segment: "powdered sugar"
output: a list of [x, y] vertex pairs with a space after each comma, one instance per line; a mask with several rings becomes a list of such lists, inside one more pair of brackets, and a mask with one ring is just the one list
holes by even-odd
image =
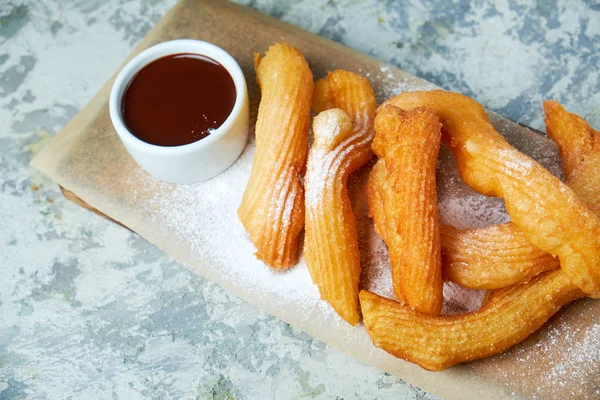
[[411, 77], [406, 76], [402, 77], [398, 76], [398, 70], [384, 64], [380, 69], [379, 78], [383, 83], [380, 93], [386, 99], [390, 98], [403, 92], [408, 92], [420, 90], [427, 90], [440, 89], [432, 83], [424, 81], [418, 81]]
[[366, 141], [362, 141], [358, 143], [351, 143], [351, 139], [342, 144], [340, 151], [329, 152], [321, 150], [312, 152], [309, 162], [310, 174], [310, 180], [306, 181], [306, 205], [313, 208], [317, 207], [321, 199], [325, 187], [331, 179], [330, 174], [334, 174], [338, 176], [345, 174], [346, 162], [345, 158], [351, 152], [360, 147], [364, 147]]
[[399, 70], [387, 65], [382, 65], [379, 70], [374, 73], [363, 73], [364, 76], [373, 82], [381, 82], [381, 84], [374, 87], [375, 92], [378, 102], [381, 103], [390, 98], [401, 93], [422, 90], [428, 90], [439, 89], [439, 87], [429, 82], [416, 79], [412, 76], [410, 76]]
[[361, 263], [362, 269], [361, 286], [365, 289], [391, 299], [397, 300], [392, 285], [392, 278], [387, 247], [379, 235], [376, 234], [367, 218], [364, 217], [358, 221], [358, 231], [360, 236], [359, 240], [361, 244], [361, 254], [367, 254], [366, 248], [370, 250], [369, 257], [364, 257]]
[[486, 198], [485, 196], [477, 194], [461, 197], [442, 197], [437, 205], [440, 213], [440, 223], [451, 225], [459, 229], [488, 227], [487, 226], [509, 222], [510, 218], [506, 213], [503, 200], [499, 198]]
[[[274, 186], [270, 193], [270, 211], [276, 216], [273, 220], [273, 231], [281, 230], [282, 232], [286, 231], [290, 224], [290, 219], [292, 214], [294, 202], [297, 195], [298, 189], [297, 185], [290, 185], [290, 181], [297, 178], [294, 173], [294, 169], [285, 169], [283, 173], [276, 179]], [[280, 251], [282, 251], [286, 241], [279, 241]], [[268, 187], [263, 190], [270, 190]]]
[[[600, 324], [596, 323], [584, 331], [582, 340], [575, 340], [579, 333], [579, 329], [561, 329], [551, 328], [550, 333], [553, 340], [550, 341], [550, 345], [555, 344], [558, 336], [564, 336], [569, 345], [564, 351], [564, 356], [559, 363], [555, 364], [545, 377], [545, 380], [550, 384], [559, 385], [563, 386], [568, 382], [574, 378], [580, 380], [584, 378], [588, 379], [597, 378], [597, 368], [592, 368], [600, 363]], [[542, 350], [546, 351], [550, 350], [547, 347]]]
[[[600, 371], [600, 324], [594, 323], [584, 328], [579, 327], [563, 314], [546, 329], [541, 331], [534, 340], [498, 356], [495, 360], [495, 368], [505, 382], [510, 386], [527, 381], [532, 388], [532, 397], [536, 399], [553, 398], [575, 398], [590, 399], [600, 395], [597, 378]], [[585, 311], [575, 317], [586, 318]]]
[[481, 306], [485, 294], [485, 290], [473, 290], [464, 288], [452, 282], [446, 282], [443, 289], [444, 299], [444, 304], [442, 312], [443, 315], [453, 315], [462, 314], [478, 310]]
[[514, 156], [515, 152], [510, 149], [502, 149], [498, 151], [496, 160], [507, 167], [502, 172], [508, 176], [517, 178], [522, 179], [533, 173], [533, 169], [534, 163], [530, 158], [525, 157], [521, 157], [517, 158]]

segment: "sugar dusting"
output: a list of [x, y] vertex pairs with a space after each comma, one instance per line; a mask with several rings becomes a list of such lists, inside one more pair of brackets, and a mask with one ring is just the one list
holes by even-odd
[[473, 290], [464, 288], [452, 282], [445, 282], [443, 290], [444, 299], [444, 303], [442, 311], [442, 315], [455, 315], [462, 314], [478, 310], [481, 306], [485, 294], [485, 290]]
[[374, 87], [374, 90], [379, 104], [392, 97], [401, 93], [422, 90], [428, 90], [439, 89], [439, 87], [432, 83], [420, 80], [416, 80], [413, 76], [406, 75], [400, 71], [387, 65], [382, 65], [379, 70], [373, 73], [369, 72], [364, 73], [364, 76], [372, 82], [380, 82], [381, 84]]
[[191, 185], [173, 185], [148, 178], [148, 185], [158, 189], [148, 198], [146, 206], [151, 212], [155, 224], [165, 227], [165, 231], [170, 232], [196, 256], [197, 262], [208, 262], [222, 278], [234, 286], [261, 296], [279, 297], [301, 309], [311, 310], [320, 302], [318, 292], [312, 281], [302, 258], [297, 267], [285, 272], [279, 272], [272, 270], [253, 256], [255, 250], [237, 217], [237, 212], [250, 171], [253, 149], [247, 149], [238, 161], [224, 173], [217, 177], [208, 181]]
[[[518, 346], [496, 357], [494, 365], [497, 373], [510, 385], [526, 381], [530, 383], [534, 389], [530, 396], [535, 399], [554, 398], [569, 398], [596, 399], [600, 394], [600, 388], [598, 379], [600, 367], [600, 323], [594, 323], [586, 327], [576, 327], [571, 320], [564, 320], [560, 317], [546, 329], [542, 330], [534, 341], [529, 340], [524, 346]], [[585, 314], [579, 314], [580, 318]]]
[[510, 217], [506, 213], [503, 200], [498, 198], [485, 198], [485, 196], [474, 194], [472, 196], [460, 197], [445, 197], [441, 199], [438, 204], [438, 208], [440, 213], [440, 223], [451, 225], [459, 229], [476, 228], [481, 228], [496, 224], [501, 224], [509, 221]]
[[[317, 209], [322, 197], [325, 186], [329, 183], [329, 174], [335, 174], [339, 176], [345, 174], [349, 158], [350, 153], [357, 151], [364, 152], [366, 147], [373, 140], [374, 132], [366, 132], [364, 127], [354, 132], [331, 150], [329, 146], [323, 142], [333, 142], [340, 133], [340, 128], [334, 118], [326, 118], [320, 127], [319, 134], [320, 143], [322, 143], [322, 147], [313, 146], [310, 150], [307, 166], [307, 175], [308, 179], [305, 180], [306, 200], [306, 208]], [[363, 121], [368, 119], [368, 115], [364, 114], [362, 118]]]
[[[281, 230], [281, 232], [285, 232], [290, 225], [293, 208], [295, 199], [298, 193], [298, 185], [290, 185], [290, 181], [297, 178], [294, 170], [288, 168], [278, 177], [274, 184], [274, 188], [270, 191], [270, 210], [276, 217], [273, 222], [273, 231]], [[286, 242], [281, 240], [277, 242], [281, 253]]]
[[600, 323], [597, 323], [583, 331], [583, 338], [579, 340], [575, 340], [577, 335], [581, 332], [579, 328], [572, 329], [566, 326], [562, 329], [554, 327], [549, 330], [551, 339], [547, 345], [543, 346], [542, 351], [547, 352], [551, 350], [549, 346], [555, 345], [559, 337], [564, 337], [566, 342], [570, 344], [563, 352], [565, 358], [561, 358], [559, 363], [553, 363], [551, 370], [544, 376], [544, 380], [550, 385], [557, 385], [564, 386], [566, 382], [572, 379], [582, 380], [582, 378], [590, 379], [597, 378], [597, 368], [592, 368], [600, 363]]
[[[139, 183], [143, 178], [145, 185], [130, 195], [152, 221], [186, 252], [189, 265], [209, 265], [211, 273], [207, 275], [251, 299], [262, 299], [263, 303], [275, 302], [283, 309], [289, 310], [295, 317], [313, 321], [318, 318], [333, 331], [348, 329], [327, 303], [321, 300], [302, 257], [295, 267], [285, 272], [273, 271], [252, 256], [255, 250], [237, 217], [237, 212], [250, 172], [254, 147], [252, 143], [246, 149], [238, 161], [224, 173], [209, 181], [192, 185], [173, 185], [157, 181], [138, 170], [130, 174], [133, 180], [130, 187], [140, 187]], [[475, 193], [463, 184], [453, 161], [446, 151], [441, 153], [438, 165], [438, 188], [440, 219], [442, 223], [449, 223], [459, 228], [480, 227], [509, 221], [502, 200], [489, 198]], [[350, 177], [349, 191], [357, 221], [363, 270], [361, 287], [394, 300], [387, 248], [379, 236], [374, 232], [372, 222], [368, 217], [364, 188], [372, 162]], [[556, 364], [543, 367], [544, 382], [541, 387], [567, 385], [597, 370], [596, 366], [600, 363], [600, 325], [596, 324], [587, 330], [582, 340], [573, 341], [569, 348], [561, 349], [563, 355]], [[465, 289], [447, 282], [444, 286], [444, 314], [451, 315], [472, 311], [480, 307], [484, 292]], [[406, 90], [431, 89], [432, 85], [420, 85], [397, 77], [386, 67], [382, 67], [376, 77], [372, 77], [375, 91], [380, 101]], [[543, 165], [560, 174], [560, 158], [539, 151], [539, 157], [544, 157]], [[532, 136], [533, 145], [520, 138], [523, 146], [537, 148], [547, 144]], [[562, 327], [550, 333], [557, 336], [570, 334]], [[360, 325], [352, 329], [352, 334], [363, 335], [363, 329]]]

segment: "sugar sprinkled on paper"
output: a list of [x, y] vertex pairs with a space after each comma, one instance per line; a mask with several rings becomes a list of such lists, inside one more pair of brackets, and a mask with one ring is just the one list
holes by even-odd
[[534, 342], [530, 341], [523, 346], [516, 347], [496, 357], [495, 368], [510, 386], [520, 382], [529, 382], [534, 388], [532, 395], [533, 399], [556, 398], [570, 398], [593, 399], [600, 395], [600, 388], [597, 380], [600, 363], [600, 323], [595, 323], [584, 328], [573, 326], [572, 321], [564, 320], [559, 316], [557, 320], [545, 330], [541, 331]]
[[412, 77], [401, 75], [401, 72], [387, 65], [382, 65], [379, 70], [373, 73], [368, 72], [363, 75], [372, 82], [381, 82], [381, 84], [374, 87], [374, 90], [379, 104], [392, 97], [401, 93], [420, 90], [425, 90], [440, 89], [437, 86], [429, 82], [421, 80], [416, 80]]
[[[596, 323], [583, 332], [583, 339], [578, 341], [573, 337], [568, 337], [580, 332], [577, 328], [575, 333], [568, 329], [559, 330], [551, 328], [551, 335], [558, 336], [567, 336], [568, 346], [563, 352], [564, 356], [546, 375], [545, 379], [549, 384], [560, 385], [565, 385], [570, 379], [593, 378], [599, 378], [590, 374], [596, 374], [597, 370], [591, 368], [591, 366], [600, 364], [600, 323]], [[556, 338], [549, 343], [556, 342]], [[549, 351], [546, 347], [544, 350]]]

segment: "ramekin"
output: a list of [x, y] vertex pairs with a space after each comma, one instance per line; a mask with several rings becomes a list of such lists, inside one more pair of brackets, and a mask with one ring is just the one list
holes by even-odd
[[[122, 143], [139, 166], [153, 176], [161, 180], [173, 183], [194, 183], [209, 179], [221, 173], [234, 163], [246, 145], [249, 121], [249, 109], [246, 82], [241, 69], [233, 57], [224, 50], [208, 42], [184, 39], [164, 42], [149, 48], [138, 54], [125, 65], [116, 77], [111, 90], [109, 102], [109, 110], [112, 123]], [[152, 61], [170, 55], [180, 53], [191, 53], [209, 57], [220, 63], [231, 74], [236, 90], [236, 99], [231, 113], [219, 128], [213, 130], [209, 136], [190, 144], [169, 147], [150, 144], [139, 139], [128, 130], [122, 118], [121, 105], [123, 94], [135, 74]]]

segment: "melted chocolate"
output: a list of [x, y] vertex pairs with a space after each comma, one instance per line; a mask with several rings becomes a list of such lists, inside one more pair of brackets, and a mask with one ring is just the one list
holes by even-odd
[[232, 78], [227, 70], [220, 64], [211, 58], [195, 54], [182, 53], [168, 56], [155, 60], [140, 70], [133, 78], [123, 94], [121, 110], [125, 125], [138, 138], [148, 143], [163, 146], [176, 146], [188, 144], [202, 139], [210, 135], [211, 131], [221, 126], [233, 109], [236, 97], [236, 89]]

